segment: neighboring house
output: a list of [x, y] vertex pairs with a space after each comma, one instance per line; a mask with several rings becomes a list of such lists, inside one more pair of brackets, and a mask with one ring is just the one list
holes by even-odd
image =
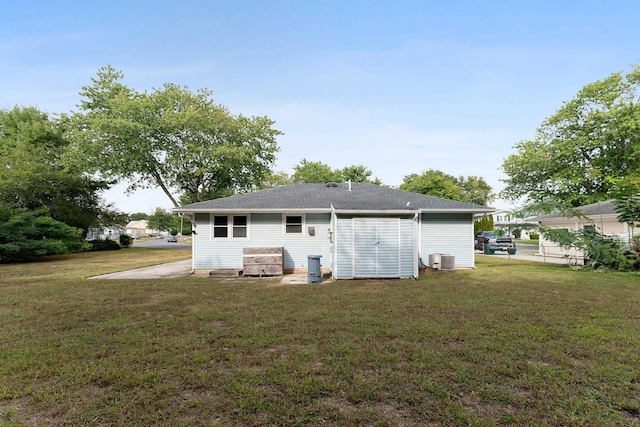
[[499, 228], [509, 230], [510, 234], [514, 234], [513, 230], [520, 228], [520, 236], [515, 238], [528, 240], [530, 238], [529, 234], [531, 230], [524, 228], [518, 226], [525, 224], [530, 224], [530, 220], [516, 217], [513, 213], [508, 211], [501, 210], [490, 213], [493, 217], [494, 229]]
[[92, 227], [88, 229], [87, 233], [86, 240], [94, 240], [98, 239], [103, 240], [109, 239], [110, 240], [118, 240], [120, 235], [126, 232], [125, 228], [119, 225], [112, 225], [114, 226], [100, 227]]
[[417, 277], [420, 264], [427, 263], [430, 254], [447, 254], [455, 256], [455, 268], [471, 268], [475, 266], [473, 243], [474, 236], [473, 221], [474, 214], [493, 211], [488, 207], [470, 204], [363, 183], [332, 184], [296, 184], [192, 204], [173, 209], [177, 213], [189, 216], [194, 226], [192, 245], [194, 271], [243, 269], [243, 248], [284, 248], [284, 271], [306, 270], [309, 256], [322, 255], [321, 263], [337, 279], [384, 277]]
[[148, 226], [148, 220], [138, 220], [134, 221], [130, 221], [126, 226], [126, 233], [131, 236], [136, 238], [149, 236], [155, 234], [154, 230], [150, 229]]
[[[631, 230], [627, 223], [622, 223], [618, 221], [618, 215], [615, 211], [615, 207], [612, 200], [608, 200], [583, 206], [578, 208], [587, 218], [583, 218], [573, 217], [569, 218], [554, 214], [540, 216], [533, 218], [542, 226], [557, 229], [563, 228], [573, 232], [587, 228], [593, 228], [599, 232], [606, 235], [614, 235], [626, 242], [628, 242]], [[541, 234], [539, 246], [540, 255], [570, 257], [580, 261], [584, 259], [584, 254], [574, 249], [567, 250], [554, 243], [547, 240]], [[636, 228], [640, 229], [640, 223]]]

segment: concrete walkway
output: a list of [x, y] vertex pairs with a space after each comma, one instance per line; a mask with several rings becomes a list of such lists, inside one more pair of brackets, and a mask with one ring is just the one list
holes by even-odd
[[90, 279], [152, 279], [175, 278], [187, 276], [191, 274], [192, 260], [190, 259], [151, 266], [142, 268], [97, 276], [90, 277]]
[[[185, 277], [190, 275], [192, 264], [191, 259], [162, 264], [141, 268], [125, 271], [90, 277], [88, 279], [100, 279], [104, 280], [119, 279], [161, 279]], [[307, 284], [307, 277], [306, 273], [285, 274], [281, 278], [281, 284]]]

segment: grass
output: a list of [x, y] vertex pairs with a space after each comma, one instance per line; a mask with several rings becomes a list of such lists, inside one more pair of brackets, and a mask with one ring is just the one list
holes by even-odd
[[160, 256], [169, 261], [185, 256], [185, 252], [135, 249], [59, 257], [40, 263], [0, 266], [0, 425], [381, 425], [640, 425], [640, 276], [628, 274], [583, 272], [566, 267], [478, 256], [477, 269], [450, 273], [424, 273], [419, 280], [342, 281], [317, 285], [280, 285], [278, 280], [259, 279], [228, 281], [192, 277], [166, 280], [84, 280], [88, 276], [157, 262]]

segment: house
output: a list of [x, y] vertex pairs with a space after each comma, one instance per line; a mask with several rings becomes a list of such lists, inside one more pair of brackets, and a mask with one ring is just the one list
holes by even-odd
[[[618, 221], [618, 216], [612, 199], [583, 206], [576, 209], [582, 213], [585, 217], [568, 217], [557, 214], [551, 214], [539, 216], [534, 218], [541, 226], [556, 229], [566, 229], [570, 231], [576, 231], [591, 228], [605, 235], [613, 235], [618, 237], [623, 241], [628, 242], [632, 231], [627, 223], [622, 223]], [[578, 261], [584, 260], [584, 254], [574, 249], [568, 250], [561, 247], [556, 243], [546, 240], [544, 234], [540, 236], [539, 247], [540, 255], [548, 256], [569, 257], [574, 258]]]
[[473, 214], [493, 211], [487, 207], [418, 194], [366, 183], [331, 184], [295, 184], [191, 204], [173, 209], [177, 213], [188, 216], [193, 223], [194, 231], [192, 246], [194, 271], [234, 269], [242, 270], [247, 248], [260, 252], [259, 248], [283, 248], [283, 267], [284, 271], [307, 270], [310, 255], [321, 256], [322, 265], [337, 279], [365, 278], [404, 278], [417, 277], [420, 264], [426, 263], [432, 254], [447, 254], [455, 257], [455, 268], [474, 268], [473, 230]]
[[131, 236], [135, 238], [145, 237], [152, 235], [156, 232], [148, 227], [148, 220], [137, 220], [135, 221], [130, 221], [126, 226], [126, 233]]
[[523, 239], [527, 240], [530, 239], [529, 232], [530, 234], [530, 221], [519, 217], [512, 212], [504, 210], [498, 210], [490, 214], [493, 218], [494, 229], [504, 229], [509, 234], [515, 235], [516, 239]]

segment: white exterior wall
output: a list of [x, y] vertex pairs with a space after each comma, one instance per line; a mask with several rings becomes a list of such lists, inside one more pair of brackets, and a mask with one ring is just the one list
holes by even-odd
[[420, 256], [423, 264], [427, 265], [430, 254], [439, 253], [447, 254], [455, 256], [455, 264], [456, 268], [471, 268], [475, 267], [475, 261], [473, 244], [474, 240], [473, 215], [462, 213], [458, 214], [450, 213], [445, 214], [439, 213], [423, 213], [421, 216], [420, 227]]
[[[228, 215], [224, 213], [217, 214], [199, 213], [195, 216], [195, 226], [196, 233], [193, 237], [193, 269], [243, 269], [243, 257], [242, 250], [246, 247], [284, 247], [284, 269], [307, 269], [308, 255], [322, 255], [321, 266], [331, 266], [330, 242], [328, 232], [330, 221], [330, 213], [292, 213], [288, 215], [304, 215], [303, 235], [284, 235], [283, 215], [279, 213], [260, 213], [248, 214], [248, 237], [244, 239], [213, 239], [212, 221], [214, 215]], [[311, 237], [308, 233], [308, 227], [315, 227], [315, 235]], [[244, 215], [237, 212], [235, 215]]]

